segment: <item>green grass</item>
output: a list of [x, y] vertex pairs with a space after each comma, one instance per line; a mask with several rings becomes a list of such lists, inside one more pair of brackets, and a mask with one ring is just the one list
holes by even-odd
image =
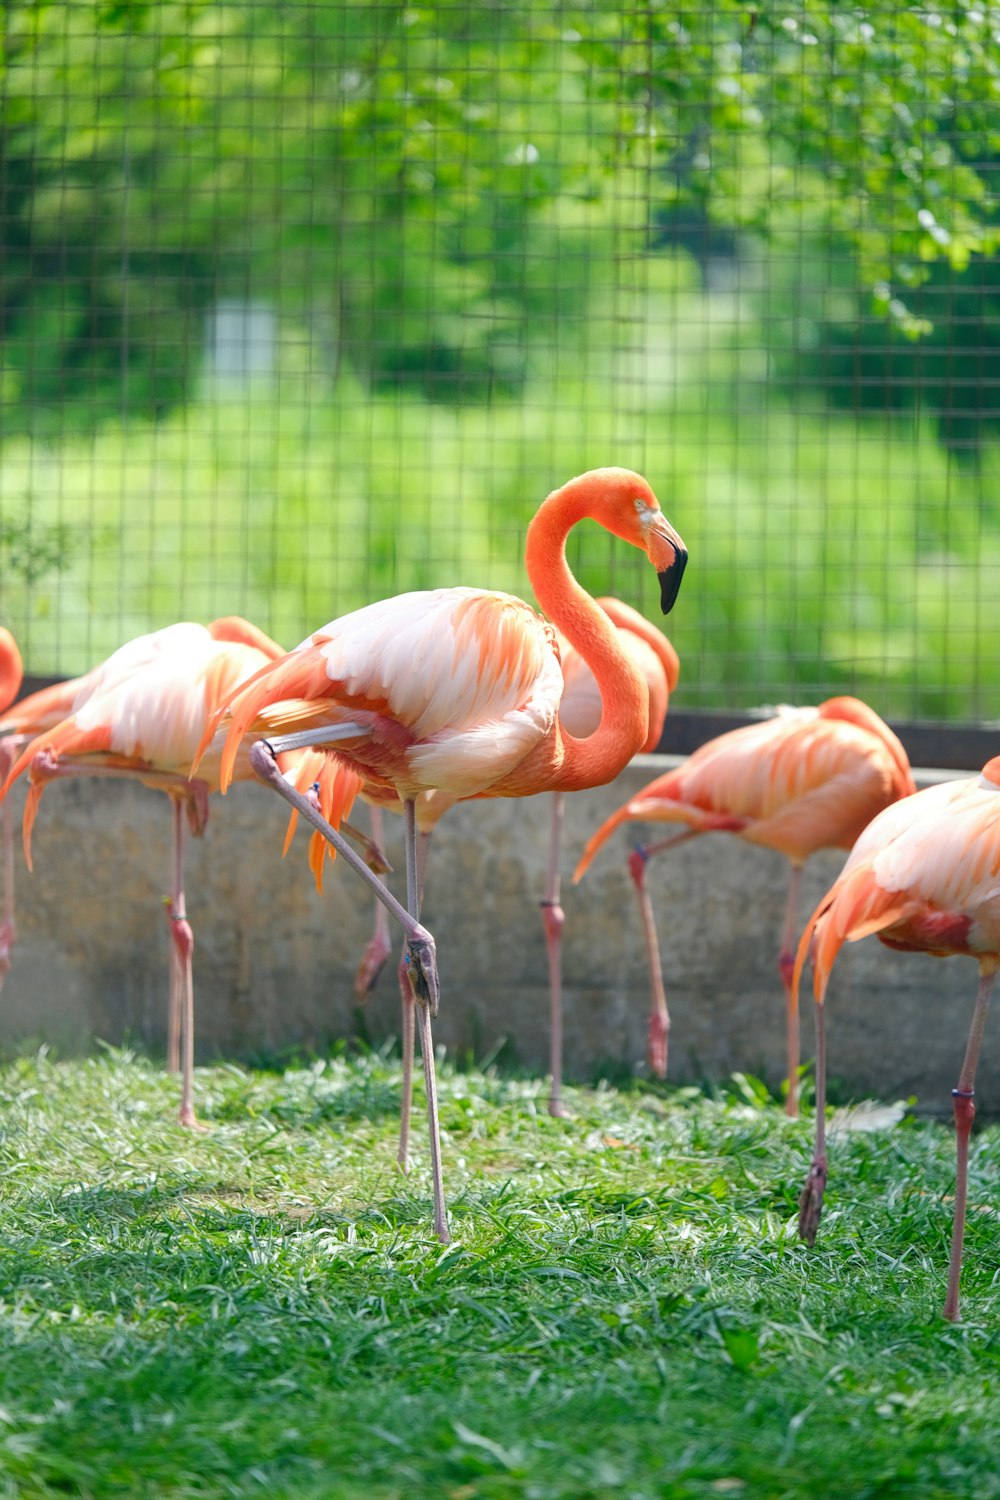
[[[950, 1132], [926, 1122], [834, 1139], [827, 1215], [812, 1253], [794, 1235], [795, 1198], [810, 1155], [809, 1123], [789, 1123], [750, 1086], [713, 1100], [694, 1090], [571, 1090], [573, 1121], [549, 1120], [540, 1083], [444, 1069], [442, 1111], [455, 1243], [445, 1251], [431, 1238], [425, 1152], [408, 1180], [392, 1168], [399, 1070], [381, 1055], [337, 1059], [279, 1073], [216, 1066], [197, 1075], [205, 1135], [186, 1134], [171, 1122], [176, 1087], [150, 1064], [112, 1051], [88, 1062], [17, 1059], [0, 1072], [2, 1215], [0, 1235], [0, 1494], [34, 1496], [477, 1497], [881, 1497], [996, 1496], [1000, 1390], [995, 1214], [970, 1214], [962, 1325], [940, 1320], [954, 1161]], [[987, 1128], [973, 1142], [972, 1203], [987, 1201], [1000, 1158], [1000, 1132]]]

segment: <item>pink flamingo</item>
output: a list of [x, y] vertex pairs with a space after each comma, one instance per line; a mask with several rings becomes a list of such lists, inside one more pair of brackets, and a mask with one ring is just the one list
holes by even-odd
[[[676, 689], [680, 668], [679, 657], [669, 640], [632, 607], [607, 595], [596, 600], [618, 630], [620, 643], [643, 675], [648, 689], [648, 729], [640, 753], [651, 753], [659, 743], [671, 693]], [[564, 792], [551, 793], [551, 815], [546, 890], [541, 906], [547, 950], [550, 990], [550, 1092], [548, 1113], [559, 1118], [567, 1113], [562, 1100], [562, 990], [561, 937], [566, 918], [561, 903], [561, 843], [565, 804]], [[598, 730], [603, 708], [598, 682], [583, 656], [566, 642], [561, 647], [564, 687], [558, 712], [564, 731], [581, 740]]]
[[811, 916], [799, 943], [792, 983], [793, 1003], [797, 997], [803, 966], [811, 949], [813, 957], [816, 1028], [816, 1142], [812, 1165], [800, 1199], [800, 1235], [810, 1245], [814, 1242], [821, 1213], [827, 1170], [825, 1143], [825, 995], [833, 964], [842, 945], [875, 933], [888, 947], [942, 956], [965, 954], [977, 959], [980, 978], [971, 1026], [957, 1087], [952, 1091], [957, 1151], [954, 1221], [944, 1317], [957, 1321], [966, 1206], [969, 1138], [974, 1117], [974, 1077], [990, 999], [1000, 961], [1000, 756], [987, 761], [980, 776], [937, 784], [880, 813], [858, 838], [840, 875]]
[[[659, 743], [671, 691], [675, 690], [679, 674], [679, 660], [671, 642], [632, 607], [609, 595], [595, 600], [619, 631], [619, 639], [646, 681], [649, 697], [649, 728], [641, 752], [648, 753]], [[561, 935], [565, 920], [560, 898], [560, 849], [565, 800], [563, 792], [551, 793], [551, 815], [546, 890], [541, 905], [547, 948], [550, 985], [550, 1114], [559, 1118], [567, 1113], [561, 1099], [562, 1079]], [[579, 739], [587, 738], [599, 727], [602, 709], [599, 685], [583, 657], [564, 638], [558, 641], [564, 682], [558, 713], [564, 731]], [[405, 953], [398, 970], [402, 1007], [403, 1102], [398, 1159], [401, 1168], [407, 1169], [414, 1036], [413, 995], [406, 972]], [[363, 956], [354, 987], [361, 1000], [368, 997], [390, 952], [387, 909], [376, 899], [374, 931]], [[438, 791], [421, 794], [416, 803], [418, 883], [423, 900], [423, 877], [431, 835], [440, 818], [458, 800]], [[402, 810], [394, 792], [380, 799], [372, 792], [363, 790], [361, 795], [372, 803], [372, 839], [380, 844], [382, 806]]]
[[[55, 728], [94, 696], [136, 674], [155, 668], [164, 652], [175, 648], [178, 639], [173, 626], [132, 639], [83, 675], [54, 683], [19, 700], [0, 720], [0, 786], [6, 779], [11, 767], [26, 743]], [[283, 654], [283, 649], [250, 622], [236, 615], [216, 619], [204, 629], [213, 640], [237, 643], [258, 649], [265, 657], [275, 659]], [[5, 883], [5, 921], [0, 933], [5, 934], [6, 970], [15, 936], [14, 913], [14, 871], [9, 802], [2, 800]], [[168, 1069], [175, 1072], [179, 1066], [179, 1000], [172, 982], [170, 1018], [168, 1028]], [[12, 671], [11, 639], [5, 644], [0, 641], [0, 670]]]
[[[173, 807], [173, 856], [171, 893], [167, 906], [171, 935], [169, 1055], [182, 1054], [182, 1091], [179, 1119], [184, 1126], [197, 1127], [193, 1103], [193, 934], [186, 912], [184, 885], [185, 812], [193, 834], [202, 835], [208, 818], [208, 794], [219, 787], [219, 748], [210, 753], [197, 780], [189, 780], [188, 769], [209, 718], [223, 698], [262, 666], [280, 657], [280, 649], [249, 624], [233, 617], [209, 627], [180, 623], [129, 643], [76, 684], [73, 712], [28, 742], [9, 771], [0, 796], [23, 771], [29, 770], [29, 789], [24, 818], [25, 856], [31, 868], [31, 833], [44, 788], [52, 779], [83, 776], [126, 777], [168, 793]], [[355, 780], [324, 758], [295, 753], [283, 761], [283, 771], [304, 790], [320, 770], [326, 784], [313, 793], [338, 823], [355, 790]], [[243, 780], [252, 776], [246, 747], [241, 748], [233, 773]], [[52, 700], [35, 703], [36, 716]]]
[[[431, 1020], [440, 996], [433, 937], [419, 922], [415, 802], [424, 791], [439, 790], [455, 798], [526, 796], [544, 790], [574, 790], [610, 781], [646, 740], [649, 692], [608, 618], [572, 577], [564, 554], [567, 534], [586, 517], [645, 552], [660, 574], [663, 611], [673, 605], [688, 555], [644, 478], [627, 470], [602, 468], [574, 479], [546, 498], [527, 529], [526, 567], [540, 605], [595, 672], [604, 706], [599, 729], [586, 740], [574, 739], [560, 724], [558, 709], [564, 683], [553, 630], [521, 599], [466, 587], [407, 594], [367, 606], [320, 629], [281, 662], [267, 666], [228, 702], [229, 731], [220, 774], [225, 787], [234, 755], [249, 730], [270, 737], [249, 752], [253, 766], [336, 845], [404, 929], [421, 1036], [430, 1132], [435, 1232], [443, 1242], [450, 1240], [441, 1171]], [[404, 804], [407, 859], [407, 908], [402, 907], [306, 801], [277, 775], [272, 753], [305, 745], [328, 744], [372, 785], [395, 792]], [[205, 734], [207, 744], [223, 714], [220, 710]]]
[[797, 1115], [799, 1044], [798, 1013], [791, 999], [794, 936], [803, 866], [812, 854], [823, 848], [849, 848], [870, 819], [891, 803], [915, 790], [907, 756], [897, 737], [869, 706], [852, 697], [837, 697], [814, 708], [780, 708], [775, 717], [725, 733], [701, 746], [684, 764], [653, 781], [606, 820], [589, 841], [573, 878], [578, 881], [613, 829], [628, 820], [681, 823], [686, 830], [631, 854], [629, 866], [639, 902], [651, 975], [652, 1005], [649, 1026], [650, 1060], [656, 1074], [665, 1076], [670, 1025], [651, 903], [645, 881], [645, 868], [650, 856], [702, 833], [723, 831], [782, 853], [791, 866], [778, 969], [785, 989], [788, 1075], [787, 1114]]

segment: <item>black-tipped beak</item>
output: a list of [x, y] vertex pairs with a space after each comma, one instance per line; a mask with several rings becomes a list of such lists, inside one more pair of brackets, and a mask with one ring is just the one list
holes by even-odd
[[658, 572], [661, 589], [661, 609], [664, 614], [669, 613], [675, 603], [688, 559], [688, 552], [683, 549], [677, 549], [674, 562], [667, 568]]

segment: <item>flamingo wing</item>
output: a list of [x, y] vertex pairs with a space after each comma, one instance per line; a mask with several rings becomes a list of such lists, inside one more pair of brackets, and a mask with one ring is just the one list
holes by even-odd
[[358, 610], [319, 630], [293, 652], [262, 670], [228, 701], [222, 783], [227, 783], [229, 761], [244, 735], [251, 730], [278, 735], [301, 729], [352, 728], [357, 732], [337, 744], [338, 751], [376, 784], [391, 782], [406, 796], [441, 787], [457, 796], [475, 796], [506, 774], [553, 730], [563, 681], [552, 630], [525, 604], [512, 596], [463, 588], [405, 594]]
[[[44, 728], [23, 750], [8, 774], [4, 792], [42, 750], [55, 758], [72, 758], [98, 764], [113, 756], [115, 767], [185, 774], [210, 716], [223, 698], [262, 664], [262, 655], [256, 648], [211, 639], [204, 627], [184, 625], [160, 632], [154, 646], [148, 636], [118, 652], [89, 677], [82, 702], [56, 725]], [[217, 783], [218, 756], [202, 779]]]
[[[774, 717], [723, 734], [701, 746], [684, 764], [653, 781], [601, 826], [588, 843], [574, 879], [580, 877], [606, 838], [624, 821], [676, 822], [701, 832], [728, 831], [784, 854], [795, 863], [802, 863], [820, 847], [849, 847], [872, 817], [896, 799], [913, 791], [912, 776], [902, 746], [877, 716], [858, 700], [840, 699], [813, 709], [784, 707]], [[886, 736], [872, 730], [870, 720], [883, 729]]]

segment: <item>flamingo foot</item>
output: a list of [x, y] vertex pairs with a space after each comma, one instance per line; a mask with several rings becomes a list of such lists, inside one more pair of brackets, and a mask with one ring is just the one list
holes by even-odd
[[436, 949], [433, 936], [424, 928], [418, 927], [406, 943], [406, 962], [409, 981], [416, 1000], [427, 1005], [432, 1018], [437, 1016], [439, 1007], [440, 987], [436, 959]]
[[548, 1100], [548, 1112], [551, 1117], [562, 1119], [571, 1119], [575, 1117], [563, 1101], [561, 1097], [553, 1093]]
[[799, 1199], [799, 1219], [798, 1230], [799, 1236], [810, 1248], [814, 1245], [820, 1221], [827, 1178], [827, 1163], [825, 1154], [814, 1159]]
[[178, 1121], [181, 1126], [199, 1133], [207, 1133], [210, 1128], [197, 1119], [193, 1106], [183, 1104], [178, 1111]]
[[669, 1033], [669, 1019], [653, 1011], [649, 1017], [647, 1033], [647, 1043], [648, 1059], [651, 1070], [657, 1078], [664, 1079], [667, 1073]]

